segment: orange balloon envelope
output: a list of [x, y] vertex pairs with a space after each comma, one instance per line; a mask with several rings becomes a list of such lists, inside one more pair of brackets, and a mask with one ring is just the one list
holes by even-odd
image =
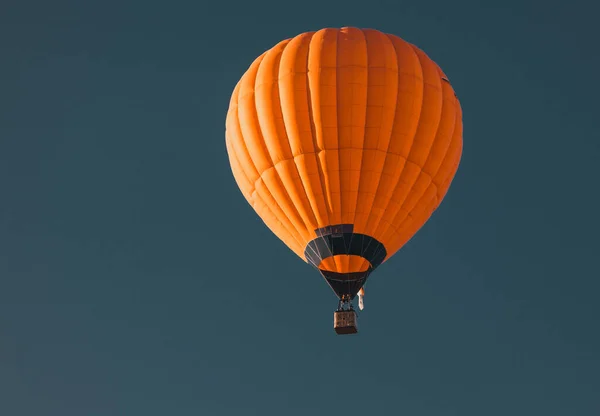
[[424, 52], [396, 36], [368, 29], [343, 28], [304, 33], [279, 43], [258, 57], [240, 79], [232, 95], [226, 122], [226, 144], [233, 175], [243, 195], [269, 228], [298, 256], [318, 269], [341, 300], [351, 301], [363, 285], [371, 272], [396, 252], [422, 227], [442, 201], [457, 170], [462, 152], [462, 116], [460, 104], [446, 75]]

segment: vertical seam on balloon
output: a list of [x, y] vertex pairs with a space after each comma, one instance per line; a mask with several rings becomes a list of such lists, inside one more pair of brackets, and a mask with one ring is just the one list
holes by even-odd
[[[367, 117], [369, 109], [369, 103], [368, 99], [369, 95], [369, 58], [368, 43], [365, 32], [359, 29], [364, 41], [364, 45], [366, 53], [366, 83], [365, 90], [366, 94], [365, 113], [365, 117], [363, 129], [363, 139], [361, 153], [361, 157], [360, 172], [362, 173], [365, 151], [366, 131]], [[356, 212], [358, 208], [358, 202], [359, 200], [362, 180], [361, 179], [362, 174], [359, 178], [359, 183], [356, 197], [354, 207], [354, 214], [352, 224], [355, 224], [356, 220]], [[353, 233], [350, 239], [350, 247], [353, 239], [354, 233]], [[364, 261], [360, 265], [361, 269], [366, 260], [362, 260]]]
[[[339, 189], [337, 197], [339, 209], [334, 210], [335, 203], [331, 191], [331, 183], [335, 175], [327, 175], [327, 181], [329, 188], [329, 192], [327, 196], [328, 202], [328, 206], [331, 211], [329, 219], [331, 225], [342, 223], [342, 192], [340, 172], [341, 158], [339, 134], [339, 124], [337, 120], [339, 120], [338, 104], [337, 87], [338, 78], [337, 67], [338, 60], [337, 58], [339, 29], [326, 29], [329, 33], [335, 42], [335, 61], [334, 65], [329, 67], [334, 69], [333, 75], [335, 76], [334, 92], [333, 97], [335, 103], [332, 107], [336, 113], [335, 133], [331, 135], [330, 140], [335, 140], [335, 145], [325, 150], [327, 154], [335, 150], [338, 154], [337, 176]], [[335, 272], [339, 272], [344, 269], [344, 258], [337, 256], [333, 256], [331, 260], [332, 264], [329, 269]], [[331, 215], [336, 215], [336, 211], [340, 219], [332, 219]], [[321, 50], [320, 59], [323, 57], [323, 50]], [[344, 246], [346, 246], [346, 242], [344, 238]], [[325, 146], [328, 141], [324, 141]], [[321, 81], [319, 81], [319, 86], [321, 85]], [[324, 236], [321, 237], [325, 240]]]
[[[402, 209], [405, 205], [408, 198], [409, 194], [401, 203], [399, 208], [384, 228], [383, 233], [387, 232], [391, 227], [397, 234], [397, 229], [394, 224], [397, 219], [400, 212], [402, 212]], [[432, 147], [434, 144], [436, 139], [439, 132], [439, 128], [441, 124], [441, 118], [444, 110], [443, 89], [442, 90], [442, 103], [439, 114], [437, 120], [436, 130], [432, 140]], [[425, 161], [421, 167], [420, 165], [420, 171], [413, 185], [414, 186], [422, 176], [424, 172], [424, 168], [429, 157], [429, 152]], [[421, 61], [422, 57], [419, 53], [420, 52], [413, 44], [409, 44], [411, 48], [415, 51], [420, 65], [423, 69], [423, 65]], [[423, 194], [419, 198], [415, 206], [417, 206], [420, 201], [426, 193], [428, 188], [426, 188]], [[407, 158], [408, 162], [412, 153], [413, 148], [412, 145]], [[423, 76], [423, 83], [426, 84], [425, 76]], [[433, 182], [433, 176], [432, 178], [432, 184]]]
[[[439, 198], [439, 186], [435, 181], [435, 177], [436, 175], [444, 164], [449, 153], [457, 126], [456, 119], [457, 113], [454, 105], [454, 113], [452, 130], [449, 135], [450, 139], [442, 157], [442, 160], [436, 172], [427, 173], [424, 169], [431, 155], [431, 148], [423, 167], [416, 181], [418, 181], [424, 173], [431, 178], [431, 183], [418, 200], [415, 205], [415, 209], [419, 206], [425, 197], [428, 188], [433, 185], [436, 189], [435, 199]], [[432, 146], [433, 147], [438, 139], [440, 131], [439, 129], [442, 121], [442, 116], [444, 112], [445, 99], [447, 95], [444, 91], [443, 84], [442, 86], [442, 107], [439, 118], [440, 118]], [[402, 210], [406, 201], [405, 200], [400, 209], [392, 221], [394, 225], [398, 219], [398, 216]], [[400, 227], [396, 228], [393, 224], [392, 227], [397, 234]], [[412, 216], [413, 210], [407, 214], [407, 217]], [[416, 48], [412, 45], [413, 49]], [[404, 223], [404, 219], [402, 223]]]
[[[280, 73], [280, 69], [281, 59], [286, 50], [295, 38], [289, 42], [285, 45], [281, 53], [281, 56], [278, 62], [277, 77], [277, 88], [279, 89], [278, 100], [277, 104], [282, 115], [284, 118], [283, 111], [283, 106], [281, 100], [281, 90]], [[301, 186], [309, 206], [311, 210], [315, 209], [312, 207], [310, 199], [304, 185], [304, 180], [300, 172], [296, 158], [292, 152], [292, 157], [296, 171], [300, 180]], [[290, 141], [286, 123], [285, 124], [285, 118], [282, 124], [286, 135], [285, 140]], [[308, 233], [311, 231], [309, 226], [301, 215], [305, 227]], [[306, 247], [310, 240], [304, 240], [303, 247]], [[314, 216], [314, 211], [310, 213]], [[315, 220], [316, 223], [316, 217]]]
[[[312, 213], [317, 224], [318, 222], [315, 212], [315, 207], [317, 211], [319, 206], [313, 207], [307, 191], [305, 181], [303, 177], [300, 173], [300, 171], [295, 155], [293, 159], [299, 176], [303, 191], [310, 206], [313, 211]], [[313, 143], [313, 151], [315, 159], [315, 163], [318, 163], [318, 157], [314, 143], [312, 120], [311, 114], [310, 101], [307, 101], [307, 106], [309, 113], [309, 124], [311, 128], [311, 140]], [[310, 239], [304, 242], [304, 246], [309, 248], [320, 258], [320, 253], [316, 252], [313, 248], [309, 246]], [[308, 98], [309, 89], [308, 82], [308, 65], [306, 65], [306, 76], [307, 98]], [[307, 52], [307, 58], [306, 62], [308, 62], [308, 58], [310, 50], [310, 41], [314, 35], [313, 33], [308, 41]], [[283, 114], [283, 107], [281, 103], [281, 92], [279, 95], [279, 105]], [[284, 127], [288, 141], [289, 141], [289, 136], [285, 122], [283, 123]], [[305, 224], [306, 228], [309, 233], [314, 232], [308, 224]], [[287, 47], [288, 47], [291, 42], [285, 45], [282, 55]], [[279, 87], [279, 72], [278, 70], [278, 89]], [[295, 69], [293, 77], [296, 75]], [[303, 153], [305, 158], [307, 153]]]
[[[382, 168], [374, 194], [373, 202], [372, 202], [370, 207], [369, 212], [372, 212], [372, 209], [379, 190], [384, 169], [389, 154], [389, 150], [391, 145], [391, 139], [393, 135], [393, 130], [395, 126], [397, 112], [396, 107], [398, 99], [399, 80], [395, 90], [395, 98], [394, 113], [392, 121], [392, 128], [386, 149], [383, 163]], [[383, 36], [389, 41], [394, 51], [394, 56], [396, 60], [397, 72], [399, 77], [399, 65], [398, 55], [394, 44], [392, 40], [385, 34], [380, 34]], [[374, 233], [379, 223], [377, 222], [373, 230]], [[379, 136], [378, 143], [379, 143], [380, 138]], [[369, 215], [370, 220], [371, 215]]]
[[[435, 172], [431, 174], [432, 181], [436, 186], [437, 189], [436, 194], [438, 200], [436, 206], [434, 210], [435, 211], [441, 202], [441, 196], [440, 191], [443, 189], [445, 180], [438, 180], [436, 183], [436, 177], [440, 171], [445, 165], [450, 154], [450, 150], [453, 144], [457, 130], [460, 126], [459, 115], [460, 117], [460, 112], [457, 106], [457, 100], [455, 96], [454, 109], [454, 122], [453, 127], [448, 146], [445, 152], [441, 162], [438, 168]], [[452, 172], [456, 170], [457, 162], [455, 162], [449, 174], [452, 175]]]
[[[315, 207], [313, 207], [311, 199], [308, 194], [306, 187], [305, 179], [300, 173], [300, 168], [298, 167], [298, 163], [295, 156], [293, 158], [295, 167], [297, 172], [300, 179], [301, 187], [310, 208], [311, 212], [306, 214], [311, 214], [314, 218], [315, 224], [317, 221], [315, 211]], [[305, 227], [308, 233], [310, 233], [312, 228], [309, 224], [305, 222]], [[279, 94], [279, 105], [281, 109], [283, 116], [283, 107], [281, 104], [281, 94]], [[284, 121], [284, 127], [286, 130], [286, 137], [289, 142], [289, 135], [287, 131], [287, 128]], [[285, 50], [291, 42], [285, 45], [282, 53], [282, 57]], [[279, 87], [279, 68], [277, 77], [278, 81], [278, 89]], [[306, 158], [306, 152], [302, 155]], [[307, 245], [310, 239], [304, 243]], [[297, 75], [296, 74], [295, 69], [293, 76]], [[309, 221], [312, 219], [308, 217]]]
[[[337, 127], [336, 132], [337, 143], [338, 163], [337, 169], [339, 189], [338, 195], [339, 201], [339, 206], [340, 224], [342, 221], [343, 210], [342, 201], [342, 196], [341, 165], [341, 150], [339, 132], [340, 127], [339, 122], [339, 116], [340, 112], [339, 105], [339, 98], [338, 94], [339, 88], [339, 70], [340, 68], [338, 64], [339, 60], [339, 55], [340, 39], [341, 29], [336, 29], [336, 38], [335, 69], [335, 79], [336, 91], [335, 95], [336, 103], [336, 123]], [[341, 271], [342, 269], [339, 258], [334, 257], [334, 263], [337, 271]]]
[[[410, 194], [410, 191], [401, 203], [398, 209], [390, 219], [389, 221], [385, 221], [383, 225], [381, 234], [384, 235], [391, 227], [396, 234], [396, 229], [393, 223], [404, 205]], [[417, 58], [417, 60], [421, 68], [423, 76], [423, 89], [425, 92], [425, 86], [426, 82], [425, 77], [425, 73], [423, 70], [423, 65], [421, 61], [421, 58], [417, 52], [412, 44], [408, 44], [414, 52]], [[415, 139], [419, 131], [418, 127], [410, 146], [409, 152], [406, 159], [407, 162], [414, 163], [410, 161], [410, 157], [414, 149], [413, 146], [416, 140]], [[420, 170], [419, 174], [412, 185], [416, 184], [421, 175], [423, 168], [419, 166]], [[420, 114], [422, 115], [425, 100], [423, 99], [421, 106]], [[399, 181], [402, 179], [403, 175], [406, 171], [404, 167], [400, 176]], [[439, 119], [438, 124], [436, 128], [436, 134], [434, 135], [434, 139], [437, 134], [437, 130], [439, 127]], [[443, 102], [442, 104], [442, 108], [440, 111], [440, 116], [443, 109]], [[390, 252], [387, 257], [391, 256]], [[391, 246], [395, 246], [392, 243]]]
[[[400, 69], [400, 64], [399, 59], [398, 52], [392, 38], [388, 34], [384, 34], [390, 41], [395, 52], [395, 58], [397, 63], [398, 73], [398, 84], [396, 90], [396, 107], [398, 99], [400, 83], [399, 79], [401, 74]], [[391, 140], [394, 135], [394, 129], [396, 125], [396, 117], [398, 112], [395, 107], [393, 122], [392, 126], [392, 130], [390, 134], [390, 138], [386, 151], [386, 156], [384, 162], [384, 168], [385, 166], [385, 162], [389, 154], [389, 150], [391, 145]], [[374, 226], [374, 231], [376, 231], [383, 217], [391, 200], [391, 196], [385, 204], [382, 214], [376, 222]], [[401, 173], [398, 177], [398, 179], [392, 188], [392, 193], [398, 184], [401, 177]], [[379, 190], [379, 186], [381, 182], [379, 182], [376, 191], [376, 197]], [[404, 158], [405, 162], [408, 159]], [[398, 156], [402, 157], [401, 155]], [[382, 172], [383, 175], [383, 169]]]
[[[327, 157], [328, 150], [336, 151], [335, 147], [328, 149], [324, 139], [324, 149], [318, 152], [319, 171], [322, 179], [324, 195], [324, 201], [326, 205], [328, 226], [332, 224], [331, 216], [334, 215], [333, 200], [331, 193], [331, 179], [328, 174], [327, 179], [324, 174], [324, 170], [320, 155], [323, 153], [326, 159]], [[319, 56], [319, 70], [322, 69], [322, 59], [323, 49], [321, 49]], [[317, 78], [317, 87], [321, 90], [321, 77], [320, 74]], [[324, 33], [322, 43], [325, 44], [325, 35], [332, 29], [324, 29]], [[320, 107], [319, 112], [323, 113], [321, 104], [318, 103]], [[321, 132], [324, 136], [324, 131]]]
[[[388, 156], [392, 140], [396, 126], [396, 120], [398, 112], [397, 110], [397, 106], [399, 95], [401, 70], [401, 65], [397, 48], [392, 37], [388, 34], [384, 34], [389, 40], [393, 48], [396, 61], [398, 82], [396, 89], [396, 106], [393, 119], [392, 130], [390, 133], [390, 139], [386, 151], [386, 155], [380, 178], [383, 174], [383, 169]], [[402, 176], [402, 172], [401, 172], [391, 189], [392, 196], [385, 202], [381, 215], [375, 218], [373, 226], [373, 231], [376, 232], [386, 212], [393, 195], [394, 191], [398, 185]], [[380, 180], [375, 193], [375, 199], [379, 191]], [[388, 259], [392, 254], [390, 249], [387, 254]], [[421, 102], [421, 107], [419, 117], [423, 107], [423, 102]], [[411, 148], [414, 141], [414, 136], [413, 134], [411, 145]], [[404, 158], [406, 164], [407, 158]], [[383, 231], [380, 236], [383, 237]], [[404, 172], [404, 166], [402, 170]]]
[[306, 66], [306, 78], [307, 100], [309, 115], [309, 119], [311, 130], [311, 135], [313, 144], [315, 159], [317, 166], [317, 170], [325, 207], [326, 224], [323, 226], [330, 225], [329, 210], [326, 202], [326, 190], [322, 164], [320, 158], [320, 150], [317, 151], [318, 147], [315, 124], [314, 121], [312, 105], [312, 95], [310, 89], [309, 71], [310, 49], [314, 35], [310, 39], [307, 55]]
[[[453, 122], [452, 129], [449, 135], [450, 138], [441, 161], [438, 167], [435, 172], [426, 172], [432, 179], [432, 183], [435, 183], [435, 178], [437, 174], [443, 165], [451, 147], [457, 127], [457, 113], [458, 113], [455, 102], [456, 102], [456, 98], [453, 93], [451, 98], [454, 98], [455, 103], [452, 103], [453, 113]], [[442, 84], [442, 110], [440, 116], [440, 125], [441, 123], [441, 117], [444, 113], [444, 104], [446, 100], [447, 95], [444, 91], [443, 82]], [[431, 151], [427, 157], [423, 167], [423, 171], [429, 160], [431, 156]], [[434, 140], [434, 145], [439, 133], [439, 125], [436, 133], [436, 137]], [[438, 67], [438, 74], [442, 75], [440, 70]], [[436, 186], [440, 185], [436, 183]]]
[[[319, 156], [318, 145], [316, 138], [315, 128], [313, 116], [311, 93], [308, 72], [309, 74], [309, 68], [310, 48], [315, 34], [313, 33], [309, 39], [308, 44], [305, 68], [306, 68], [306, 72], [305, 76], [307, 96], [306, 97], [307, 101], [308, 115], [311, 132], [311, 138], [313, 146], [315, 161], [317, 167], [317, 171], [319, 178], [319, 182], [322, 195], [324, 200], [325, 196], [325, 190], [321, 164]], [[329, 214], [326, 206], [325, 208], [326, 224], [329, 223]], [[315, 212], [315, 220], [318, 222], [317, 216]], [[318, 213], [319, 207], [317, 204], [316, 210]]]
[[[326, 204], [327, 199], [325, 181], [323, 171], [323, 167], [321, 161], [320, 154], [321, 150], [317, 151], [318, 147], [316, 132], [312, 107], [312, 95], [310, 89], [309, 67], [310, 55], [310, 49], [316, 32], [311, 37], [308, 47], [306, 63], [306, 78], [307, 100], [309, 115], [309, 120], [311, 131], [311, 136], [313, 145], [315, 160], [319, 177], [319, 181], [323, 198], [323, 202], [325, 206], [325, 212], [326, 222], [323, 226], [331, 225], [331, 222], [329, 214], [329, 209], [331, 208], [327, 202]], [[321, 233], [321, 237], [325, 243], [326, 242], [324, 237]], [[323, 260], [319, 255], [319, 259]]]
[[[384, 168], [387, 160], [389, 150], [391, 143], [391, 137], [395, 123], [396, 117], [396, 110], [394, 113], [392, 120], [392, 131], [389, 133], [390, 135], [386, 148], [385, 153], [382, 169], [377, 180], [377, 183], [372, 201], [370, 205], [367, 210], [367, 212], [371, 213], [380, 186]], [[396, 60], [397, 71], [399, 71], [398, 66], [399, 68], [398, 58], [395, 47], [392, 41], [383, 33], [377, 32], [381, 39], [386, 39], [389, 43], [394, 51], [394, 56]], [[377, 151], [379, 151], [379, 143], [381, 139], [381, 124], [378, 138]], [[395, 103], [397, 103], [398, 93], [398, 85], [395, 90]], [[368, 224], [371, 215], [369, 214], [366, 224]], [[387, 58], [385, 68], [387, 72]], [[372, 230], [375, 231], [376, 227]], [[396, 105], [394, 105], [395, 110]], [[383, 245], [383, 241], [381, 244]]]
[[[280, 181], [283, 186], [283, 181], [279, 172], [276, 168], [277, 165], [285, 160], [293, 160], [296, 172], [301, 180], [303, 190], [305, 195], [307, 195], [304, 186], [296, 160], [292, 153], [289, 138], [284, 120], [282, 120], [282, 125], [285, 131], [285, 138], [278, 138], [285, 142], [288, 147], [290, 147], [290, 154], [292, 154], [292, 158], [279, 161], [277, 164], [273, 164], [273, 168], [274, 168]], [[277, 57], [275, 70], [276, 74], [275, 83], [277, 88], [279, 89], [279, 72], [281, 61], [285, 48], [290, 44], [291, 40], [287, 42]], [[286, 190], [286, 194], [292, 203], [292, 205], [300, 218], [301, 218], [305, 228], [308, 229], [308, 227], [303, 215], [302, 215], [289, 194], [285, 186], [282, 187]], [[278, 96], [277, 105], [283, 118], [283, 112], [281, 102], [281, 95], [279, 91]], [[310, 208], [312, 211], [312, 206], [310, 205], [310, 201], [307, 196], [307, 200]], [[306, 216], [309, 216], [307, 211]], [[310, 218], [308, 218], [309, 222]]]
[[[285, 212], [282, 208], [280, 204], [277, 200], [273, 195], [271, 191], [264, 181], [263, 182], [266, 189], [277, 205], [283, 214], [285, 216]], [[236, 106], [236, 114], [235, 121], [239, 124], [239, 120], [240, 96], [238, 95]], [[290, 219], [290, 223], [293, 227], [296, 232], [298, 237], [302, 240], [302, 234], [299, 229], [295, 226]], [[242, 136], [242, 140], [239, 142], [248, 150], [242, 131], [240, 126], [240, 132]], [[253, 165], [255, 170], [259, 172], [254, 162], [250, 156], [250, 161]], [[257, 180], [262, 180], [262, 174], [265, 172], [261, 172]], [[254, 191], [258, 192], [256, 191], [256, 185]]]
[[[285, 122], [283, 119], [283, 109], [281, 103], [281, 93], [279, 92], [278, 97], [277, 105], [281, 114], [282, 118], [282, 125], [285, 132], [285, 141], [288, 147], [290, 147], [290, 154], [292, 154], [291, 158], [281, 160], [273, 166], [276, 167], [280, 163], [284, 161], [293, 160], [296, 172], [301, 180], [304, 192], [310, 205], [310, 200], [305, 189], [302, 177], [299, 170], [295, 156], [293, 156]], [[285, 45], [278, 57], [277, 62], [277, 66], [276, 71], [277, 75], [276, 80], [276, 85], [279, 91], [279, 78], [279, 72], [281, 61], [285, 47], [294, 39], [290, 39]], [[303, 253], [300, 257], [306, 260], [304, 253], [308, 243], [305, 241], [302, 246]], [[310, 246], [311, 251], [319, 256], [319, 253], [315, 252]], [[305, 228], [309, 231], [305, 223]]]
[[[274, 170], [275, 176], [278, 180], [278, 182], [283, 190], [286, 197], [289, 201], [292, 208], [301, 220], [307, 230], [308, 226], [304, 217], [300, 212], [300, 208], [296, 206], [287, 189], [283, 184], [283, 181], [279, 172], [276, 168], [264, 139], [264, 134], [261, 127], [260, 123], [257, 123], [258, 128], [258, 132], [260, 133], [261, 142], [271, 162], [271, 165]], [[256, 93], [254, 93], [254, 113], [258, 119], [258, 108], [256, 104]], [[258, 77], [255, 77], [253, 88], [255, 92], [256, 90]], [[299, 235], [302, 239], [302, 234], [299, 229], [297, 229]], [[277, 77], [277, 84], [279, 88], [279, 74]], [[258, 71], [264, 60], [259, 63]], [[283, 51], [289, 44], [288, 42], [282, 51], [283, 56]], [[286, 139], [290, 140], [289, 139], [286, 131]], [[274, 199], [279, 205], [279, 201], [274, 198]], [[296, 161], [294, 157], [294, 163], [296, 166]], [[278, 61], [279, 66], [280, 61]], [[280, 104], [282, 102], [279, 100]], [[262, 178], [262, 172], [261, 175]], [[309, 203], [310, 206], [310, 200]]]
[[[424, 106], [424, 97], [422, 98], [419, 113], [419, 118], [417, 122], [417, 128], [411, 138], [410, 144], [407, 157], [405, 159], [405, 163], [399, 176], [392, 189], [392, 195], [385, 205], [382, 215], [377, 222], [375, 229], [378, 229], [383, 218], [386, 214], [389, 204], [398, 185], [401, 181], [406, 171], [406, 164], [409, 160], [418, 130], [418, 126], [421, 118]], [[390, 35], [387, 35], [390, 39], [396, 51], [396, 58], [398, 61], [398, 79], [401, 73], [398, 52]], [[389, 222], [385, 221], [380, 234], [382, 238], [389, 227]], [[415, 55], [417, 62], [421, 69], [421, 74], [423, 74], [423, 67], [418, 56], [411, 47], [411, 49]], [[388, 259], [393, 254], [391, 249], [386, 255]], [[425, 87], [424, 75], [421, 80], [423, 85], [423, 92]], [[408, 45], [411, 46], [407, 41], [401, 40]], [[398, 84], [398, 89], [400, 85]], [[392, 136], [393, 138], [393, 131]]]
[[[450, 139], [442, 157], [442, 161], [436, 172], [432, 172], [430, 173], [425, 171], [425, 167], [431, 156], [431, 149], [427, 156], [422, 169], [417, 178], [416, 183], [424, 175], [431, 177], [431, 182], [419, 198], [415, 204], [415, 209], [419, 206], [425, 197], [427, 193], [428, 188], [433, 185], [436, 189], [436, 199], [438, 196], [438, 191], [439, 187], [437, 183], [435, 183], [435, 176], [442, 166], [447, 156], [452, 144], [456, 127], [456, 110], [452, 121], [453, 123], [452, 130], [449, 135]], [[438, 126], [433, 140], [432, 149], [440, 134], [440, 127], [444, 113], [444, 107], [448, 105], [445, 99], [447, 96], [442, 85], [442, 106], [439, 118]], [[400, 227], [396, 228], [395, 224], [398, 220], [406, 201], [406, 199], [392, 220], [392, 227], [395, 231], [397, 233]], [[411, 215], [412, 211], [407, 213], [407, 217]]]

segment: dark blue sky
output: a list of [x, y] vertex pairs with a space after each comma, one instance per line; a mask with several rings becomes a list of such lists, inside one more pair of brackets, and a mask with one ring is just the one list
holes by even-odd
[[[598, 8], [589, 1], [509, 1], [494, 4], [475, 1], [346, 1], [262, 2], [40, 1], [8, 0], [0, 8], [0, 410], [1, 416], [330, 415], [339, 412], [349, 415], [597, 416], [600, 412], [600, 304], [598, 161], [600, 154], [599, 101]], [[464, 151], [461, 167], [443, 205], [412, 241], [370, 278], [358, 336], [336, 337], [331, 326], [336, 298], [315, 270], [303, 263], [270, 233], [243, 199], [230, 173], [224, 143], [224, 120], [233, 86], [254, 58], [279, 40], [327, 26], [371, 27], [400, 36], [424, 49], [448, 73], [464, 110]]]

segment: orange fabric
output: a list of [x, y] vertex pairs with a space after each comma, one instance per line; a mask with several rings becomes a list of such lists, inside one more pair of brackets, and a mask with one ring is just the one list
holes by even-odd
[[[458, 168], [462, 151], [462, 115], [459, 102], [444, 73], [425, 53], [400, 38], [374, 30], [344, 28], [305, 33], [281, 42], [257, 58], [240, 80], [232, 95], [226, 122], [226, 143], [233, 174], [244, 196], [269, 228], [304, 261], [305, 245], [316, 236], [314, 229], [341, 223], [354, 224], [354, 232], [370, 235], [383, 243], [387, 250], [387, 259], [400, 249], [423, 225], [442, 201]], [[336, 256], [326, 261], [327, 270], [349, 272], [367, 270], [366, 260], [355, 256]]]
[[355, 255], [343, 255], [338, 255], [326, 258], [322, 260], [318, 267], [319, 270], [326, 271], [339, 272], [339, 268], [336, 263], [336, 257], [344, 257], [348, 262], [348, 269], [343, 272], [364, 272], [369, 268], [369, 264], [362, 257]]

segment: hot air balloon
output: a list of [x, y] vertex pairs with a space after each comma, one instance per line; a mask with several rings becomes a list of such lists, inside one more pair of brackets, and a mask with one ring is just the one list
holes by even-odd
[[423, 51], [398, 37], [375, 30], [344, 27], [340, 29], [330, 28], [304, 33], [280, 42], [256, 58], [235, 86], [226, 119], [226, 146], [233, 175], [244, 197], [275, 235], [303, 260], [316, 268], [339, 298], [338, 308], [334, 313], [334, 328], [338, 334], [358, 332], [352, 301], [374, 270], [399, 250], [425, 223], [443, 200], [457, 171], [462, 153], [462, 116], [460, 104], [446, 75]]

